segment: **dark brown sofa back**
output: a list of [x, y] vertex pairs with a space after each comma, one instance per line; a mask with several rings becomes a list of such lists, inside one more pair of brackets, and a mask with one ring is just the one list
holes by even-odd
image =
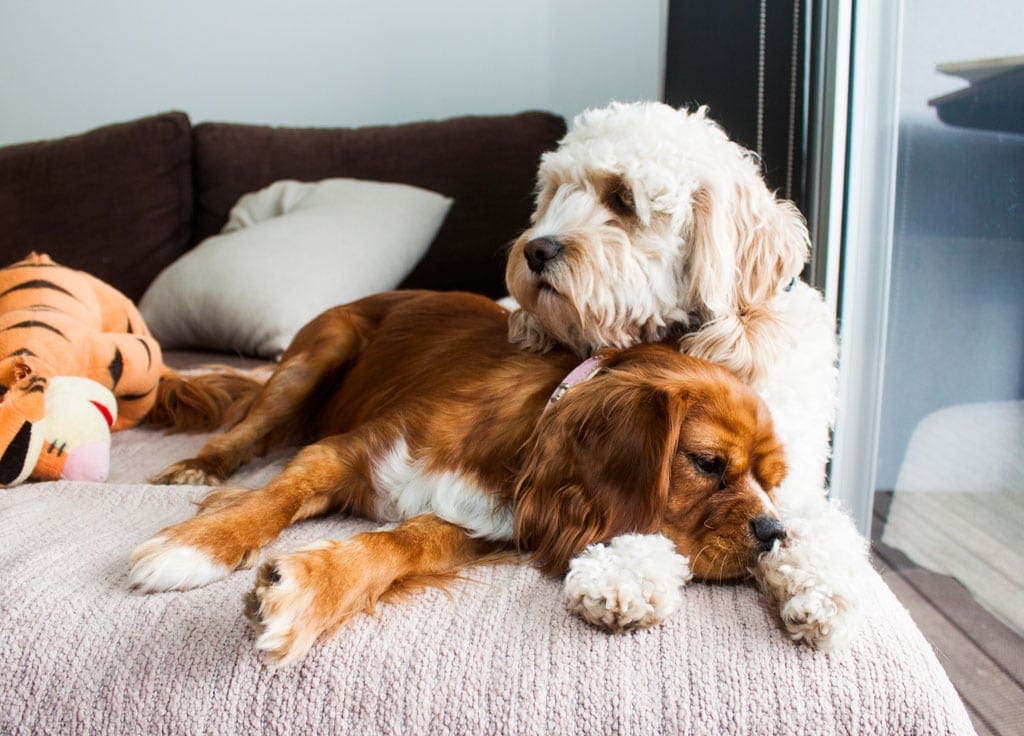
[[193, 128], [196, 206], [195, 237], [198, 241], [220, 230], [238, 197], [281, 179], [312, 181], [330, 177], [344, 177], [411, 184], [452, 197], [455, 201], [442, 228], [424, 259], [402, 285], [406, 288], [469, 289], [493, 296], [505, 293], [503, 282], [504, 247], [527, 225], [532, 206], [532, 191], [541, 152], [553, 148], [566, 129], [563, 119], [544, 112], [529, 112], [511, 116], [463, 117], [443, 121], [350, 129], [276, 128], [206, 122]]
[[105, 127], [77, 136], [0, 148], [0, 267], [20, 259], [32, 250], [48, 253], [61, 264], [86, 270], [137, 300], [160, 271], [190, 248], [192, 208], [191, 167], [191, 128], [186, 114], [169, 113]]
[[348, 177], [413, 184], [453, 197], [455, 203], [429, 252], [403, 285], [410, 288], [467, 289], [495, 296], [503, 293], [503, 248], [528, 224], [535, 173], [541, 153], [553, 147], [566, 130], [563, 119], [547, 113], [530, 112], [512, 116], [466, 117], [443, 121], [351, 129], [303, 129], [208, 123], [191, 128], [184, 113], [170, 113], [102, 128], [70, 138], [0, 148], [0, 265], [9, 264], [32, 250], [48, 252], [59, 262], [91, 272], [137, 300], [159, 272], [195, 244], [220, 229], [239, 196], [285, 178], [313, 181], [329, 177]]

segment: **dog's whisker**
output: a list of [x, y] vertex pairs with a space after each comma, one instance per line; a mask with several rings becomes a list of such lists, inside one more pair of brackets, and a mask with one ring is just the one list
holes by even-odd
[[716, 574], [716, 579], [720, 580], [724, 579], [724, 570], [725, 564], [728, 559], [728, 553], [724, 551], [720, 553], [718, 558], [719, 562], [719, 567]]
[[695, 567], [701, 555], [707, 550], [711, 543], [704, 545], [693, 558], [691, 562], [691, 567]]

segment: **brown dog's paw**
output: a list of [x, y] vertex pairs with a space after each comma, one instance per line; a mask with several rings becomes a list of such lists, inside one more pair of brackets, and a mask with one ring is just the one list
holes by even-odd
[[142, 593], [157, 592], [171, 590], [186, 590], [202, 586], [227, 576], [233, 568], [220, 562], [208, 551], [195, 546], [179, 542], [166, 535], [166, 531], [139, 545], [132, 554], [129, 581], [130, 587]]
[[225, 480], [206, 463], [196, 458], [190, 458], [171, 465], [150, 479], [150, 483], [165, 485], [205, 485], [210, 486], [219, 485]]
[[266, 662], [274, 666], [289, 664], [303, 657], [328, 624], [317, 612], [315, 597], [316, 586], [312, 579], [316, 574], [311, 566], [303, 561], [304, 551], [272, 560], [260, 566], [254, 588], [244, 596], [245, 613], [253, 628], [256, 637], [255, 646]]
[[207, 513], [164, 529], [155, 536], [138, 546], [132, 553], [129, 586], [142, 593], [172, 590], [189, 590], [223, 578], [235, 570], [253, 566], [259, 556], [260, 538], [242, 535], [238, 515], [227, 513]]
[[302, 658], [321, 635], [332, 633], [359, 611], [372, 611], [373, 602], [387, 586], [386, 578], [374, 575], [371, 563], [363, 558], [360, 543], [351, 540], [344, 542], [325, 541], [272, 559], [260, 566], [254, 587], [245, 597], [245, 612], [253, 626], [256, 647], [268, 664], [279, 666], [292, 663]]

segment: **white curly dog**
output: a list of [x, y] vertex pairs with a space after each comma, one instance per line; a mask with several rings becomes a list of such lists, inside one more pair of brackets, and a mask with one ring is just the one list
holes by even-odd
[[[626, 346], [644, 341], [677, 340], [681, 350], [728, 367], [756, 388], [769, 406], [791, 470], [776, 495], [788, 538], [760, 558], [753, 573], [759, 585], [776, 607], [790, 636], [825, 651], [851, 642], [860, 618], [858, 594], [867, 565], [867, 545], [847, 515], [825, 493], [825, 470], [837, 398], [835, 322], [820, 293], [798, 279], [809, 252], [809, 234], [795, 205], [776, 198], [763, 181], [759, 158], [730, 139], [702, 108], [692, 112], [649, 101], [589, 110], [578, 116], [557, 149], [541, 158], [532, 226], [511, 246], [506, 285], [519, 306], [511, 317], [510, 338], [530, 350], [543, 351], [560, 342], [586, 357], [603, 346]], [[661, 539], [632, 537], [593, 547], [574, 561], [565, 585], [570, 607], [595, 624], [618, 630], [657, 623], [679, 607], [679, 588], [690, 578], [687, 564]]]

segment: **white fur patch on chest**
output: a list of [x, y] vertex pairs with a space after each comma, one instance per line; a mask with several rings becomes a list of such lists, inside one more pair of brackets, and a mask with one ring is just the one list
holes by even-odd
[[421, 462], [416, 462], [411, 458], [405, 438], [399, 438], [387, 454], [378, 461], [374, 468], [372, 482], [378, 493], [376, 514], [380, 521], [397, 522], [419, 514], [430, 513], [468, 530], [471, 536], [499, 541], [511, 540], [513, 531], [512, 509], [501, 508], [492, 494], [466, 474], [456, 471], [437, 473], [426, 473]]

